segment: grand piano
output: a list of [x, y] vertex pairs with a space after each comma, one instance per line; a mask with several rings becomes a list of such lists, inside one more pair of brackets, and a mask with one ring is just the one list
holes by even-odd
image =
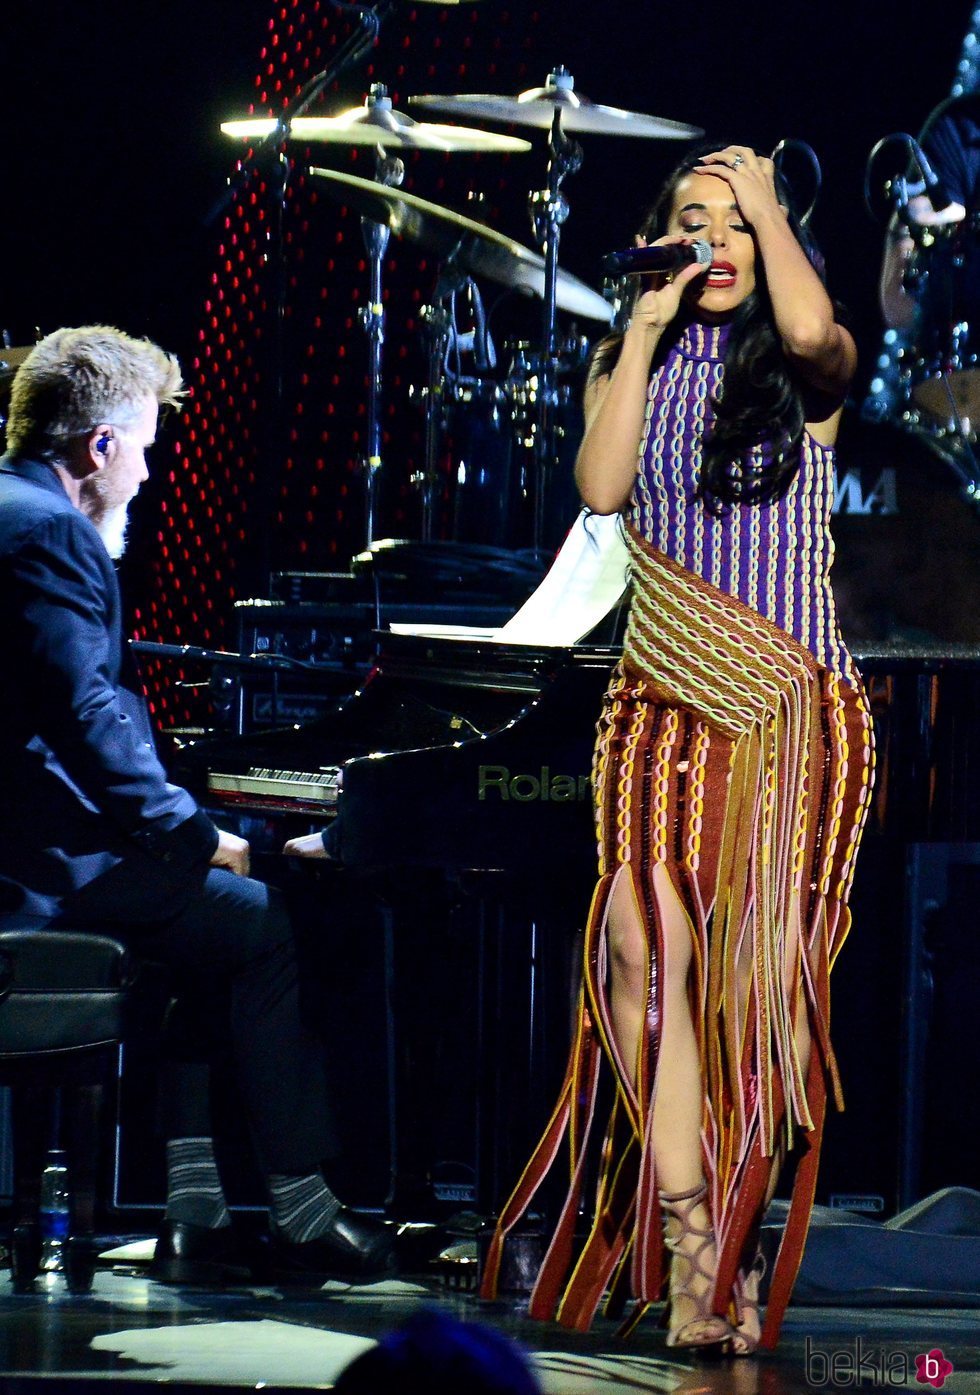
[[[332, 713], [300, 728], [202, 742], [183, 751], [175, 771], [225, 825], [234, 819], [255, 847], [277, 849], [294, 833], [331, 828], [332, 874], [353, 877], [386, 907], [386, 966], [397, 987], [391, 1058], [412, 1057], [415, 1071], [390, 1074], [388, 1088], [400, 1101], [389, 1122], [395, 1190], [431, 1184], [446, 1152], [471, 1155], [442, 1186], [442, 1194], [489, 1210], [512, 1180], [547, 1113], [562, 1068], [577, 937], [595, 877], [595, 848], [589, 781], [594, 728], [607, 678], [621, 648], [615, 643], [552, 648], [385, 633], [379, 636], [376, 661], [360, 688]], [[925, 1086], [932, 1073], [928, 1026], [948, 988], [935, 983], [935, 961], [951, 954], [948, 923], [931, 945], [928, 887], [933, 900], [980, 844], [980, 647], [879, 644], [854, 650], [875, 710], [878, 767], [874, 803], [855, 888], [855, 931], [836, 976], [835, 1027], [852, 1109], [829, 1141], [822, 1199], [887, 1211], [910, 1201], [933, 1176], [921, 1144], [930, 1119]], [[425, 1060], [424, 1037], [434, 1030], [431, 1004], [443, 998], [438, 1020], [467, 1040], [442, 1043], [451, 1061], [448, 1076]], [[435, 1162], [426, 1153], [439, 1110], [468, 1117]], [[440, 979], [441, 935], [456, 947], [452, 973], [465, 981], [465, 1001], [447, 1005], [458, 988]]]
[[516, 879], [540, 880], [542, 867], [560, 865], [565, 878], [572, 860], [594, 861], [589, 773], [595, 723], [616, 649], [603, 646], [552, 649], [384, 633], [375, 662], [360, 688], [327, 716], [298, 728], [208, 742], [183, 751], [175, 771], [209, 807], [269, 821], [278, 841], [281, 819], [290, 827], [339, 825], [331, 840], [338, 861], [350, 868], [405, 866], [437, 868], [451, 875], [477, 870], [505, 872]]

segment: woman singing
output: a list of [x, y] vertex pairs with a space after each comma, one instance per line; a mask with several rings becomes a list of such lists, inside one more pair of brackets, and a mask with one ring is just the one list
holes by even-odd
[[[627, 1328], [661, 1295], [669, 1256], [669, 1345], [747, 1353], [774, 1344], [801, 1255], [812, 1204], [828, 1088], [840, 1104], [840, 1086], [828, 1035], [828, 974], [850, 925], [846, 901], [870, 792], [873, 759], [868, 707], [837, 626], [830, 582], [834, 439], [857, 354], [812, 263], [770, 161], [744, 145], [695, 152], [668, 180], [637, 242], [711, 244], [711, 263], [647, 279], [625, 333], [598, 346], [586, 393], [586, 430], [576, 466], [582, 498], [597, 513], [623, 512], [631, 561], [632, 598], [624, 651], [604, 701], [593, 765], [601, 873], [588, 922], [578, 1027], [562, 1094], [544, 1137], [502, 1215], [483, 1281], [485, 1296], [495, 1292], [503, 1238], [526, 1209], [568, 1131], [572, 1186], [532, 1294], [531, 1314], [587, 1328], [605, 1291], [615, 1312], [631, 1293], [638, 1302]], [[792, 1203], [772, 1277], [764, 1330], [759, 1315], [760, 1223], [789, 1150], [796, 1161]], [[601, 1155], [594, 1221], [583, 1247], [573, 1234], [587, 1177], [599, 1077], [608, 1068], [615, 1088]]]

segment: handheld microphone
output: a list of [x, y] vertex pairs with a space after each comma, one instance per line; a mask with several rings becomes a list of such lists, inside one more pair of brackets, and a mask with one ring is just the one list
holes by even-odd
[[935, 213], [941, 212], [950, 206], [954, 201], [945, 187], [941, 178], [935, 171], [929, 162], [923, 150], [917, 141], [912, 141], [914, 158], [919, 167], [925, 187], [924, 192]]
[[649, 273], [664, 273], [678, 270], [693, 263], [706, 267], [712, 263], [712, 252], [710, 244], [704, 240], [698, 240], [690, 244], [674, 244], [644, 247], [635, 247], [607, 254], [602, 261], [603, 272], [608, 275], [637, 275]]

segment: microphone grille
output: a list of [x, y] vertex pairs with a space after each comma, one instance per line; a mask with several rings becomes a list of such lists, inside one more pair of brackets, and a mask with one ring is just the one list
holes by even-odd
[[706, 241], [702, 239], [698, 239], [691, 244], [691, 249], [695, 254], [695, 258], [696, 264], [703, 266], [709, 266], [713, 259], [711, 245]]

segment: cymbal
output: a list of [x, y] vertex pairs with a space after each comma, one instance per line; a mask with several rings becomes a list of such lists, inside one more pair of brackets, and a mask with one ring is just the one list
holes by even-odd
[[561, 127], [566, 132], [579, 132], [653, 139], [693, 139], [703, 135], [703, 129], [671, 120], [597, 104], [574, 90], [573, 78], [562, 69], [550, 74], [544, 86], [526, 90], [515, 97], [488, 94], [424, 95], [409, 98], [409, 104], [465, 118], [494, 121], [538, 128], [551, 128], [555, 110], [561, 110]]
[[[350, 109], [334, 117], [297, 117], [288, 123], [289, 134], [295, 139], [351, 145], [382, 146], [387, 149], [422, 149], [446, 152], [481, 152], [522, 153], [531, 150], [531, 143], [520, 139], [467, 127], [419, 122], [392, 108], [390, 102], [371, 103]], [[274, 132], [277, 119], [269, 117], [252, 117], [220, 123], [222, 132], [232, 137], [261, 138]]]
[[[387, 225], [394, 233], [428, 249], [445, 259], [452, 255], [456, 264], [474, 276], [483, 276], [528, 295], [544, 296], [544, 257], [491, 228], [450, 209], [425, 200], [406, 191], [338, 171], [312, 167], [309, 173], [327, 182], [325, 192], [338, 202], [350, 205], [368, 219]], [[559, 268], [556, 287], [556, 304], [562, 311], [609, 324], [614, 313], [610, 304], [587, 284]]]

